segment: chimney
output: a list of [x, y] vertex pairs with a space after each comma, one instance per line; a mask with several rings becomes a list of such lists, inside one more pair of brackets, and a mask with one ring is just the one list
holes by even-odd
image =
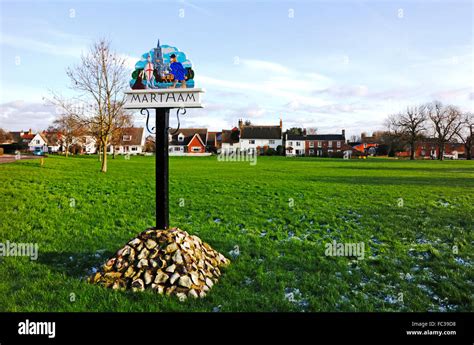
[[280, 116], [280, 129], [282, 129], [282, 119]]
[[32, 132], [32, 129], [30, 127], [28, 135], [29, 133], [31, 136]]
[[241, 130], [243, 125], [243, 123], [242, 119], [239, 119], [238, 123], [238, 127], [240, 131]]
[[346, 137], [345, 136], [345, 129], [342, 129], [342, 136]]

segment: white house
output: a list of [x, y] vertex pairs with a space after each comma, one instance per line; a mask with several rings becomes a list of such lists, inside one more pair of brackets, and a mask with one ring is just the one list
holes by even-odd
[[43, 131], [42, 133], [42, 137], [44, 137], [47, 141], [47, 152], [50, 153], [57, 153], [62, 150], [62, 145], [64, 137], [62, 135], [59, 131]]
[[140, 154], [144, 152], [145, 138], [144, 132], [144, 128], [128, 127], [130, 128], [123, 128], [122, 132], [118, 140], [117, 144], [109, 146], [109, 153], [113, 154], [115, 149], [115, 154], [128, 154], [135, 155]]
[[36, 134], [31, 140], [28, 144], [29, 151], [41, 150], [44, 152], [48, 152], [48, 142], [46, 138], [40, 133], [36, 133]]
[[263, 154], [266, 150], [271, 149], [277, 150], [278, 146], [282, 146], [283, 141], [282, 138], [282, 121], [280, 118], [280, 126], [265, 126], [243, 125], [241, 120], [239, 121], [240, 133], [240, 140], [239, 142], [241, 151], [254, 152], [258, 154]]
[[97, 143], [95, 137], [91, 136], [86, 136], [83, 138], [83, 142], [84, 152], [87, 154], [95, 154], [97, 151]]
[[286, 156], [300, 156], [305, 155], [305, 139], [303, 136], [299, 135], [286, 134], [285, 141], [285, 148]]
[[238, 129], [236, 127], [231, 130], [222, 130], [221, 141], [221, 146], [220, 151], [229, 154], [231, 154], [239, 150], [240, 150], [240, 146], [239, 137], [240, 133]]

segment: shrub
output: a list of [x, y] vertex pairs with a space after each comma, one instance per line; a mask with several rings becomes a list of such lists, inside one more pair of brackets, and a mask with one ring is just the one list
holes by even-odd
[[332, 158], [343, 158], [344, 154], [341, 150], [340, 152], [333, 152], [329, 153], [329, 157]]
[[276, 150], [272, 148], [268, 148], [265, 152], [265, 155], [272, 156], [277, 154], [277, 151]]
[[284, 146], [280, 145], [277, 146], [277, 151], [278, 155], [283, 155], [281, 156], [285, 155], [285, 151]]

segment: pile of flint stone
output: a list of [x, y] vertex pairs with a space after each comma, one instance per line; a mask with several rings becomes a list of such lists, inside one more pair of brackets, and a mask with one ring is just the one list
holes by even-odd
[[164, 230], [159, 230], [152, 228], [145, 231], [130, 241], [102, 266], [102, 269], [89, 278], [90, 283], [99, 284], [114, 289], [140, 291], [150, 289], [162, 294], [175, 295], [181, 300], [191, 297], [204, 297], [218, 280], [221, 274], [220, 268], [228, 265], [230, 261], [221, 254], [202, 241], [199, 237], [190, 235], [185, 231], [175, 228]]

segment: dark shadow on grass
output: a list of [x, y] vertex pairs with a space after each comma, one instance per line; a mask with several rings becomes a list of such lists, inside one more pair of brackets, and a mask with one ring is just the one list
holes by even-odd
[[333, 177], [323, 176], [318, 176], [316, 177], [312, 177], [308, 180], [320, 183], [325, 182], [339, 184], [372, 185], [390, 185], [394, 186], [399, 185], [419, 185], [428, 186], [451, 187], [474, 187], [474, 178], [447, 178], [413, 177], [385, 177], [363, 176], [337, 176]]
[[37, 262], [47, 266], [52, 270], [59, 273], [63, 273], [74, 278], [82, 278], [92, 274], [92, 268], [98, 269], [115, 253], [103, 251], [99, 252], [83, 252], [79, 253], [69, 252], [55, 252], [39, 253]]
[[333, 166], [337, 169], [352, 170], [360, 170], [375, 171], [379, 170], [390, 171], [408, 171], [425, 172], [429, 173], [430, 172], [438, 172], [451, 173], [455, 172], [464, 173], [474, 173], [474, 167], [448, 167], [450, 168], [444, 167], [445, 168], [437, 167], [391, 167], [387, 166], [383, 167], [379, 166]]

